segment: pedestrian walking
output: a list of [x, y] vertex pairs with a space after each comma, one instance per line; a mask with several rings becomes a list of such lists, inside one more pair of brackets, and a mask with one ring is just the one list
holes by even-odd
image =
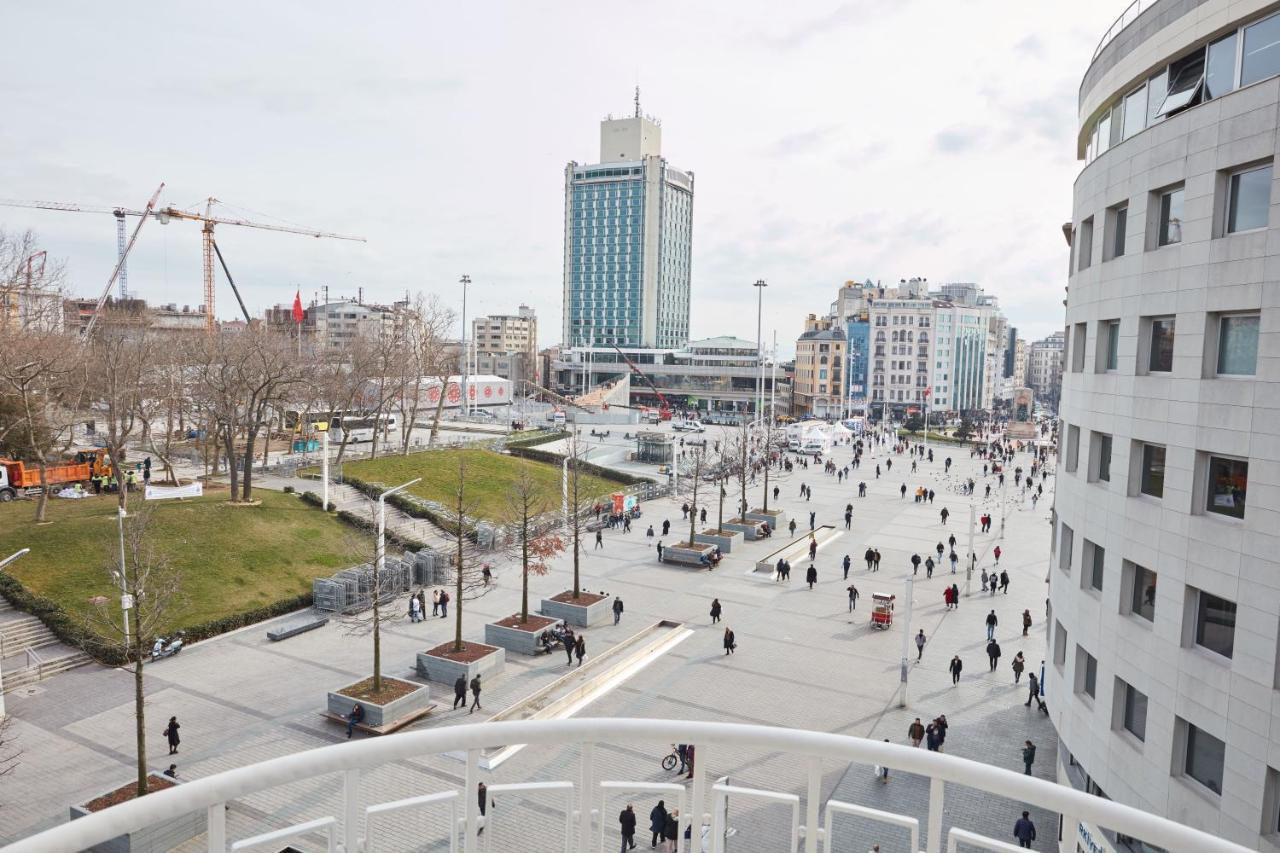
[[923, 629], [920, 629], [914, 640], [918, 650], [917, 662], [922, 659], [923, 650], [927, 641]]
[[657, 556], [660, 563], [661, 563], [663, 559], [663, 555], [664, 545], [660, 540], [656, 545]]
[[1032, 765], [1035, 759], [1036, 753], [1036, 747], [1032, 741], [1026, 739], [1022, 752], [1022, 759], [1024, 766], [1024, 775], [1032, 775]]
[[[889, 780], [889, 768], [886, 766], [876, 765], [875, 770], [877, 776], [882, 784], [886, 784]], [[884, 742], [889, 743], [889, 738], [884, 738]]]
[[995, 672], [1001, 655], [1001, 650], [999, 644], [993, 639], [987, 643], [986, 651], [989, 658], [991, 672]]
[[1006, 595], [1008, 594], [1008, 590], [1010, 583], [1010, 579], [1006, 570], [1001, 570], [999, 578], [1001, 591]]
[[878, 549], [875, 549], [873, 553], [873, 571], [878, 572], [880, 567], [881, 559], [881, 554]]
[[921, 559], [919, 554], [913, 554], [910, 560], [913, 567], [913, 576], [917, 575], [919, 567], [921, 563]]
[[856, 606], [856, 601], [860, 595], [855, 585], [851, 585], [847, 588], [849, 603], [848, 612], [852, 613]]
[[1000, 546], [997, 544], [993, 550], [993, 554], [995, 562], [998, 566], [1002, 551]]
[[662, 534], [664, 537], [669, 534], [670, 526], [670, 521], [664, 519], [662, 526]]
[[483, 819], [487, 813], [487, 807], [492, 802], [487, 793], [487, 786], [484, 782], [480, 782], [477, 787], [478, 805], [479, 812], [482, 819], [476, 835], [483, 834], [485, 821]]
[[563, 643], [566, 654], [568, 666], [572, 666], [574, 649], [576, 640], [573, 630], [566, 625], [563, 639]]
[[949, 724], [944, 714], [938, 717], [935, 721], [935, 728], [937, 732], [937, 751], [942, 752], [944, 746]]
[[948, 518], [950, 514], [948, 509], [945, 507], [940, 511], [941, 521], [942, 525], [946, 525]]
[[686, 502], [682, 504], [682, 516], [683, 520], [688, 520], [688, 514], [690, 509], [689, 504]]
[[615, 596], [612, 605], [612, 610], [614, 618], [614, 626], [618, 625], [624, 609], [622, 598]]
[[454, 688], [455, 698], [453, 708], [455, 710], [460, 706], [466, 709], [467, 705], [466, 695], [467, 693], [467, 684], [465, 675], [459, 675], [454, 684]]
[[869, 547], [864, 553], [864, 559], [866, 563], [866, 567], [867, 571], [872, 571], [875, 555], [873, 550]]
[[926, 740], [926, 746], [929, 751], [937, 751], [939, 744], [937, 726], [932, 721], [926, 728], [925, 732]]
[[412, 623], [415, 624], [421, 620], [420, 602], [416, 595], [410, 595], [409, 614]]
[[651, 848], [656, 847], [659, 840], [663, 839], [667, 812], [665, 808], [665, 804], [663, 800], [659, 800], [650, 813]]
[[952, 605], [953, 609], [958, 609], [959, 590], [958, 585], [953, 583], [951, 588], [952, 594]]
[[722, 607], [717, 597], [711, 602], [710, 613], [712, 624], [717, 624], [720, 620], [722, 611]]
[[448, 614], [448, 604], [451, 599], [447, 590], [440, 590], [440, 618], [447, 618]]
[[469, 714], [474, 712], [474, 710], [481, 709], [480, 700], [481, 691], [482, 687], [480, 674], [476, 674], [470, 681], [470, 688], [472, 695], [472, 702]]
[[956, 654], [952, 659], [949, 666], [949, 670], [951, 674], [953, 686], [958, 684], [963, 666], [961, 658]]
[[707, 518], [707, 512], [704, 506], [700, 511], [699, 520], [701, 524], [706, 524]]
[[731, 628], [726, 626], [723, 637], [723, 644], [725, 651], [725, 655], [730, 655], [736, 650], [736, 637]]
[[844, 517], [845, 522], [846, 530], [851, 530], [852, 511], [846, 511]]
[[926, 558], [925, 562], [926, 572], [926, 577], [931, 578], [936, 564], [931, 556]]
[[178, 753], [180, 742], [179, 730], [180, 726], [175, 716], [172, 715], [163, 733], [167, 741], [170, 755]]
[[843, 578], [847, 580], [851, 565], [851, 560], [850, 555], [845, 554], [842, 562], [843, 572]]
[[1029, 609], [1024, 609], [1024, 612], [1022, 616], [1023, 634], [1024, 637], [1028, 635], [1028, 631], [1032, 625], [1032, 618]]
[[925, 735], [925, 728], [918, 716], [909, 727], [908, 733], [908, 737], [911, 741], [913, 746], [918, 748]]
[[603, 547], [603, 538], [601, 530], [597, 530], [595, 538], [595, 548], [599, 549]]
[[981, 578], [981, 588], [984, 593], [988, 590], [988, 582], [989, 576], [985, 568], [981, 572], [980, 580]]
[[790, 535], [794, 537], [795, 531], [797, 526], [794, 518], [792, 518], [789, 523], [789, 527]]
[[620, 812], [619, 819], [621, 839], [621, 851], [625, 851], [636, 847], [634, 839], [636, 828], [636, 817], [632, 803], [628, 803], [624, 810]]
[[814, 585], [817, 581], [817, 571], [815, 566], [811, 563], [806, 572], [806, 581], [811, 591]]
[[573, 651], [574, 655], [577, 659], [580, 668], [586, 655], [585, 635], [579, 634], [575, 642]]
[[949, 554], [950, 570], [952, 574], [956, 574], [958, 563], [958, 555], [953, 549]]
[[985, 619], [988, 640], [993, 640], [996, 628], [998, 624], [998, 619], [993, 608]]
[[1028, 811], [1023, 811], [1021, 817], [1015, 824], [1013, 831], [1014, 837], [1018, 839], [1020, 847], [1030, 849], [1032, 841], [1036, 840], [1036, 832], [1034, 824], [1030, 819]]
[[1024, 704], [1026, 707], [1030, 707], [1032, 701], [1037, 702], [1039, 709], [1047, 712], [1046, 706], [1041, 697], [1039, 681], [1035, 673], [1032, 672], [1028, 674], [1028, 688], [1029, 692], [1028, 699]]
[[815, 525], [816, 511], [809, 511], [809, 525], [810, 531], [815, 531]]
[[666, 815], [663, 833], [663, 837], [666, 843], [668, 853], [675, 853], [678, 849], [678, 835], [679, 823], [678, 821], [679, 809], [674, 809]]
[[425, 590], [420, 587], [417, 596], [419, 603], [419, 607], [420, 619], [424, 621], [426, 617], [426, 605]]

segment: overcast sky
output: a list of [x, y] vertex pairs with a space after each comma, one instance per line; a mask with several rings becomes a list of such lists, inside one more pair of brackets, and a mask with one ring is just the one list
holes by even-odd
[[[1067, 260], [1060, 224], [1070, 218], [1076, 91], [1098, 37], [1123, 9], [1120, 0], [1054, 3], [964, 2], [560, 2], [364, 4], [272, 1], [208, 4], [13, 3], [3, 11], [7, 41], [0, 55], [0, 197], [141, 208], [161, 180], [168, 184], [161, 202], [185, 208], [211, 195], [225, 201], [224, 215], [367, 236], [367, 245], [222, 226], [217, 239], [252, 311], [321, 292], [388, 301], [422, 289], [460, 302], [459, 275], [472, 277], [469, 313], [512, 312], [521, 301], [537, 308], [542, 344], [558, 343], [561, 307], [564, 164], [598, 160], [598, 121], [629, 113], [638, 82], [644, 111], [662, 120], [664, 153], [674, 166], [695, 171], [692, 334], [755, 337], [754, 280], [767, 279], [765, 330], [789, 352], [808, 312], [825, 312], [842, 281], [925, 276], [932, 282], [975, 281], [999, 297], [1013, 324], [1030, 340], [1060, 327]], [[0, 208], [0, 228], [36, 230], [52, 257], [66, 259], [74, 291], [97, 296], [116, 259], [112, 216]], [[150, 222], [143, 230], [129, 264], [131, 290], [151, 302], [201, 302], [199, 225]], [[234, 298], [219, 272], [218, 315], [236, 317]]]

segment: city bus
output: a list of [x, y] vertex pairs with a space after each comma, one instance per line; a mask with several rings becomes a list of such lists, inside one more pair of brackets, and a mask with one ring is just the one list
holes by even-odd
[[384, 435], [398, 428], [398, 420], [396, 414], [383, 414], [376, 417], [372, 415], [362, 415], [342, 416], [336, 419], [336, 424], [344, 433], [348, 443], [371, 442], [379, 435]]

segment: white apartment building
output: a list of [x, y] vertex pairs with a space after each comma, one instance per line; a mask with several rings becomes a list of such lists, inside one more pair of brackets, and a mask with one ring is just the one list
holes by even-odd
[[[1280, 218], [1273, 163], [1280, 149], [1280, 3], [1257, 0], [1153, 0], [1101, 44], [1080, 85], [1077, 154], [1085, 163], [1074, 185], [1066, 325], [1069, 340], [1062, 385], [1059, 465], [1049, 586], [1051, 650], [1045, 669], [1050, 714], [1060, 736], [1060, 780], [1260, 851], [1280, 851], [1280, 542], [1280, 418]], [[1146, 850], [1141, 843], [1071, 820], [1064, 835], [1093, 849]]]
[[1065, 336], [1063, 332], [1058, 331], [1030, 346], [1027, 365], [1027, 385], [1034, 390], [1039, 398], [1051, 404], [1056, 404], [1060, 391], [1065, 345]]
[[931, 367], [934, 357], [934, 301], [926, 296], [922, 298], [894, 298], [874, 299], [870, 306], [871, 355], [868, 361], [870, 395], [868, 399], [871, 406], [887, 405], [890, 411], [900, 416], [910, 408], [917, 408], [926, 401], [925, 391], [930, 387]]
[[489, 364], [490, 369], [481, 372], [490, 372], [509, 379], [527, 379], [536, 382], [537, 362], [537, 318], [534, 309], [522, 304], [515, 315], [493, 315], [475, 318], [472, 322], [471, 339], [475, 356]]

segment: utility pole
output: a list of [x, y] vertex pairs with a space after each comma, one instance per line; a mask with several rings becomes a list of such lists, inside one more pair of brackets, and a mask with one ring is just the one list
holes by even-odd
[[[460, 408], [463, 413], [467, 414], [467, 379], [468, 359], [466, 317], [467, 295], [467, 289], [471, 282], [469, 275], [463, 274], [460, 280], [463, 289], [462, 312], [462, 349], [460, 361], [460, 387], [461, 395]], [[447, 393], [447, 386], [442, 392]]]
[[763, 357], [762, 334], [762, 303], [763, 291], [767, 284], [763, 279], [758, 279], [752, 286], [757, 289], [758, 299], [757, 326], [757, 386], [755, 407], [757, 418], [762, 418], [763, 398]]
[[901, 681], [901, 689], [899, 699], [899, 707], [906, 707], [908, 690], [909, 652], [911, 637], [910, 630], [911, 626], [913, 587], [913, 578], [909, 575], [905, 581], [905, 618], [903, 623], [901, 669], [900, 675]]

